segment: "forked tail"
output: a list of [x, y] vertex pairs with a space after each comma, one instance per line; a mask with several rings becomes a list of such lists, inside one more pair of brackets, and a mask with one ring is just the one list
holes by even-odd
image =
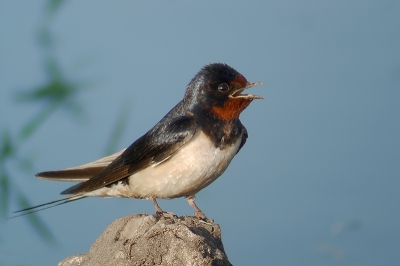
[[87, 196], [79, 195], [73, 195], [60, 199], [59, 199], [42, 204], [13, 212], [15, 215], [8, 217], [5, 218], [5, 220], [8, 220], [26, 215], [41, 211], [47, 209], [75, 201], [81, 199], [85, 198]]

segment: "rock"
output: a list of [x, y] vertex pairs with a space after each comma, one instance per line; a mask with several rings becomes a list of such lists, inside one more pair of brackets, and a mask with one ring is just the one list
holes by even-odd
[[214, 224], [212, 220], [204, 221], [198, 218], [185, 216], [179, 217], [172, 213], [154, 214], [156, 215], [135, 214], [118, 219], [110, 224], [98, 239], [94, 243], [87, 254], [79, 254], [68, 257], [58, 264], [58, 266], [85, 266], [114, 265], [118, 266], [145, 265], [231, 265], [225, 253], [221, 239], [221, 233], [219, 225]]

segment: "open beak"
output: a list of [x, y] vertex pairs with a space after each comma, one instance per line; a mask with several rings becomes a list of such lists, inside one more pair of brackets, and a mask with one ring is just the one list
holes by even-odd
[[261, 96], [250, 94], [242, 94], [243, 91], [254, 86], [264, 84], [261, 82], [248, 82], [243, 88], [239, 89], [236, 91], [231, 95], [228, 97], [235, 98], [243, 98], [260, 99], [265, 99]]

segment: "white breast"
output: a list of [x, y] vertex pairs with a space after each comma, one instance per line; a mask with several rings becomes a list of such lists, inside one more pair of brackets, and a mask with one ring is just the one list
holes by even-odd
[[167, 160], [149, 167], [130, 176], [128, 185], [120, 183], [110, 187], [105, 187], [89, 193], [87, 196], [116, 197], [151, 198], [151, 197], [162, 198], [172, 198], [184, 196], [193, 195], [217, 179], [225, 170], [239, 149], [240, 143], [240, 139], [235, 143], [222, 149], [216, 148], [209, 138], [200, 130], [199, 130], [188, 143]]
[[189, 195], [193, 195], [214, 181], [224, 172], [239, 148], [240, 141], [229, 146], [222, 150], [214, 146], [210, 139], [200, 129], [191, 140], [169, 159], [157, 165], [150, 167], [131, 176], [129, 182], [130, 191], [133, 197], [148, 198], [152, 197], [163, 198], [171, 198]]

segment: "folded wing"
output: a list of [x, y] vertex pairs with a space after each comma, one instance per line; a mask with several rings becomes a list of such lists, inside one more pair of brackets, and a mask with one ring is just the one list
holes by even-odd
[[106, 167], [91, 178], [84, 182], [71, 187], [60, 194], [80, 194], [92, 191], [119, 181], [145, 168], [155, 164], [159, 164], [164, 162], [191, 139], [196, 131], [197, 127], [196, 120], [192, 117], [184, 116], [186, 117], [180, 117], [169, 123], [165, 124], [159, 124], [143, 136], [136, 141]]

